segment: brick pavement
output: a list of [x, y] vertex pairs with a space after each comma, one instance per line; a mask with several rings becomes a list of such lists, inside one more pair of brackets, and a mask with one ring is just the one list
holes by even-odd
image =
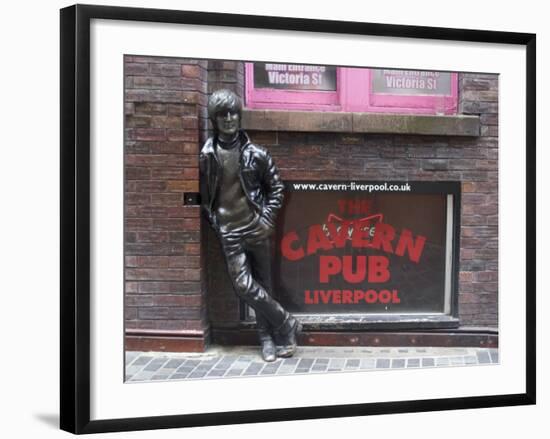
[[267, 363], [261, 359], [258, 347], [230, 347], [212, 346], [204, 353], [129, 352], [126, 353], [126, 382], [136, 382], [201, 379], [319, 373], [356, 371], [361, 370], [448, 367], [497, 364], [499, 360], [498, 349], [470, 348], [402, 348], [342, 347], [299, 347], [294, 357]]

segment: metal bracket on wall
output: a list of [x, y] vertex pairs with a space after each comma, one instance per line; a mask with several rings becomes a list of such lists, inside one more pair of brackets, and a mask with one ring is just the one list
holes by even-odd
[[183, 204], [186, 205], [200, 205], [200, 194], [197, 192], [185, 192], [183, 196]]

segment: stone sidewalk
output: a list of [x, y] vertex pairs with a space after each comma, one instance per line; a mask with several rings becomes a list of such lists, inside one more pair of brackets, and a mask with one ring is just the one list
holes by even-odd
[[267, 363], [262, 360], [259, 351], [259, 347], [249, 347], [245, 346], [233, 347], [212, 346], [204, 353], [129, 352], [126, 353], [126, 382], [138, 382], [221, 378], [232, 377], [301, 374], [356, 371], [361, 370], [448, 367], [497, 364], [499, 360], [498, 349], [470, 348], [436, 348], [424, 347], [408, 348], [336, 347], [317, 347], [309, 346], [299, 347], [294, 357]]

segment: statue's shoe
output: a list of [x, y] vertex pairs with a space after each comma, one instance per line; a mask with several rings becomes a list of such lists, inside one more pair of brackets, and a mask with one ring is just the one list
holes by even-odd
[[277, 356], [276, 353], [276, 347], [274, 342], [272, 338], [270, 336], [269, 338], [263, 339], [261, 341], [261, 353], [263, 360], [267, 362], [271, 362], [275, 361]]
[[277, 341], [276, 356], [286, 358], [293, 356], [296, 351], [297, 347], [297, 336], [301, 333], [302, 329], [302, 324], [298, 320], [293, 317], [290, 317], [290, 328], [288, 332], [284, 333], [278, 332], [276, 340]]

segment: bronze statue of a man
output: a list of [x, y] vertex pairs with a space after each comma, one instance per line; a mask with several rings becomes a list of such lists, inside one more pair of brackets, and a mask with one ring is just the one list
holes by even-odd
[[235, 293], [255, 310], [258, 331], [262, 349], [262, 356], [265, 361], [274, 361], [277, 357], [290, 357], [296, 352], [297, 336], [301, 329], [301, 323], [283, 308], [271, 295], [272, 272], [271, 239], [277, 214], [282, 205], [284, 185], [270, 155], [266, 149], [250, 142], [248, 136], [240, 127], [242, 105], [239, 97], [229, 90], [222, 89], [214, 92], [208, 102], [208, 113], [214, 128], [214, 135], [205, 142], [200, 154], [201, 203], [204, 213], [219, 238]]

